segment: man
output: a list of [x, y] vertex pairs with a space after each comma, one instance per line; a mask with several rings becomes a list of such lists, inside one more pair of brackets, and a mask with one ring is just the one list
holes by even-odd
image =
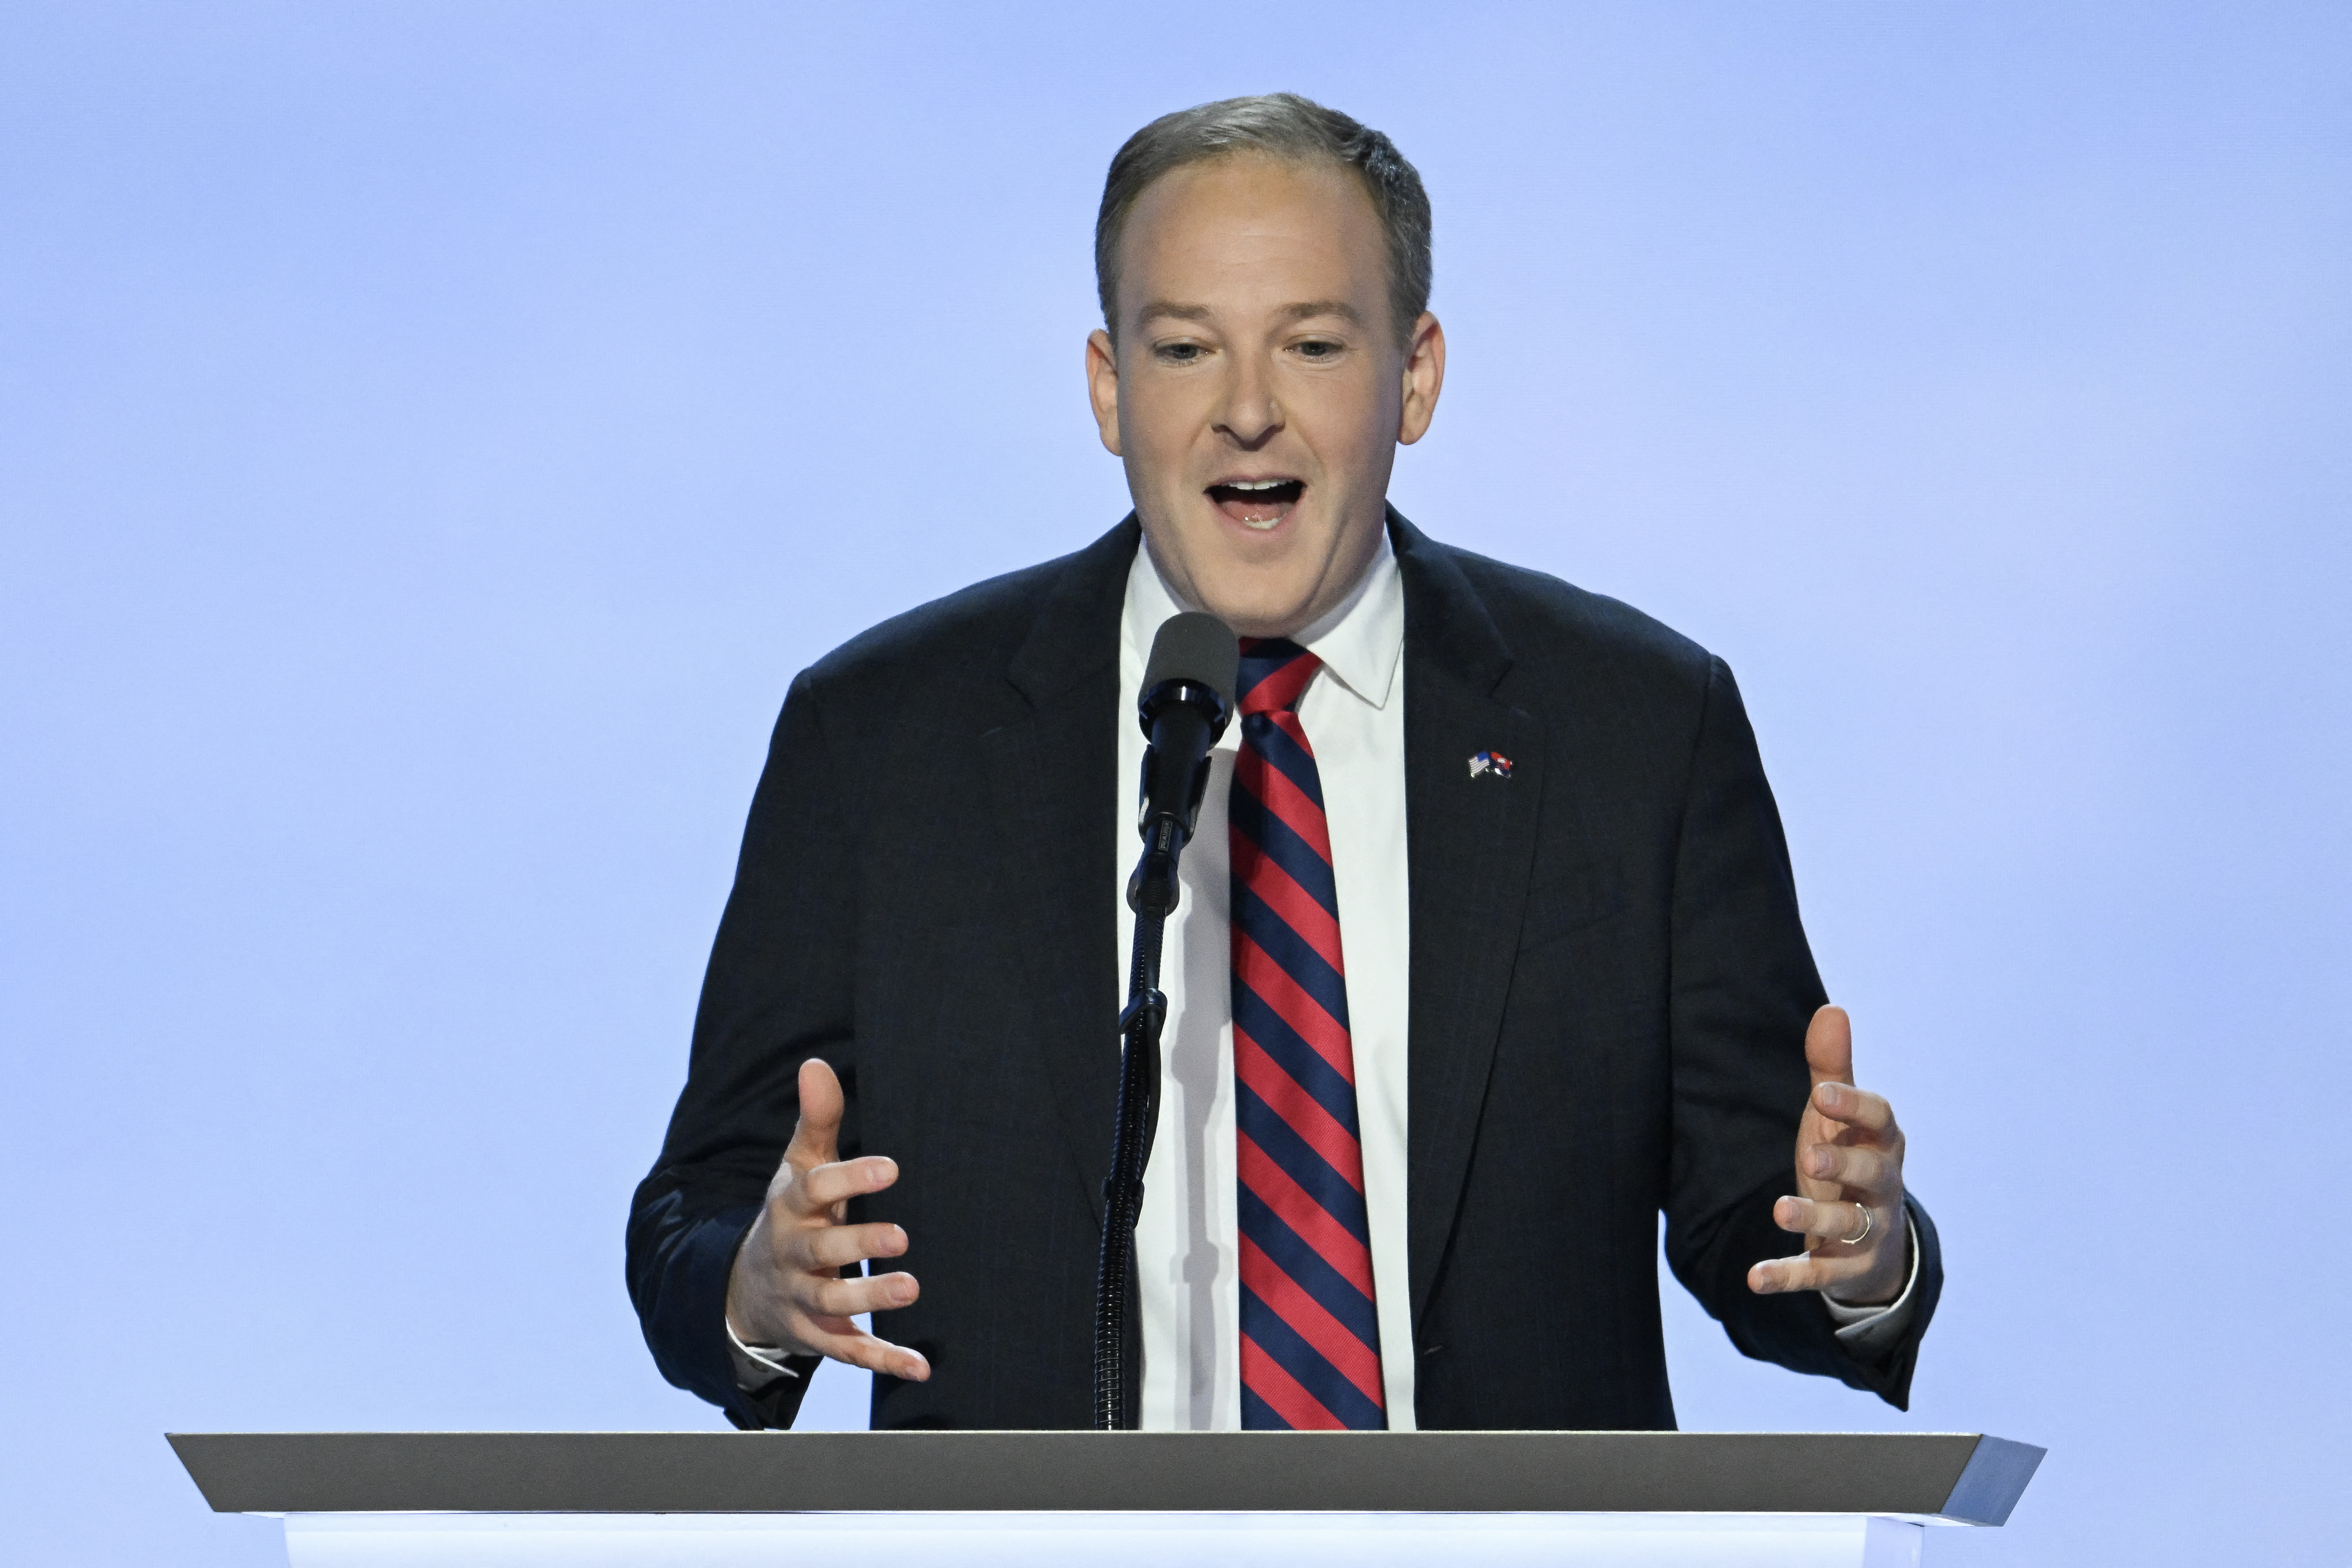
[[1384, 136], [1293, 95], [1210, 104], [1149, 125], [1113, 161], [1097, 231], [1104, 326], [1087, 343], [1087, 378], [1104, 445], [1124, 460], [1136, 513], [1087, 549], [930, 604], [859, 637], [796, 678], [779, 721], [706, 981], [687, 1086], [630, 1223], [629, 1283], [658, 1364], [744, 1427], [788, 1425], [820, 1356], [875, 1370], [875, 1426], [1088, 1426], [1092, 1289], [1116, 1086], [1142, 659], [1160, 620], [1188, 607], [1214, 612], [1243, 638], [1242, 714], [1221, 743], [1166, 954], [1168, 1082], [1138, 1237], [1148, 1427], [1671, 1427], [1653, 1256], [1662, 1207], [1670, 1264], [1744, 1351], [1904, 1402], [1941, 1278], [1932, 1226], [1902, 1188], [1903, 1140], [1885, 1101], [1853, 1086], [1845, 1015], [1826, 1005], [1801, 930], [1780, 822], [1726, 665], [1624, 605], [1434, 543], [1385, 506], [1393, 450], [1430, 428], [1446, 350], [1429, 298], [1429, 207], [1417, 175]]

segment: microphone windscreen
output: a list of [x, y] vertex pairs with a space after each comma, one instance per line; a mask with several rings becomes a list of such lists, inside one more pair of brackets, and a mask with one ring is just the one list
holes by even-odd
[[1141, 689], [1148, 693], [1165, 681], [1178, 679], [1209, 685], [1223, 698], [1229, 709], [1234, 705], [1238, 674], [1238, 640], [1229, 627], [1214, 615], [1200, 612], [1182, 612], [1167, 619], [1156, 632]]

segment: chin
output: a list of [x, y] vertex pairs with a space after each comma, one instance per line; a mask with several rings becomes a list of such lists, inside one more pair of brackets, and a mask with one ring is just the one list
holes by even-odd
[[1261, 637], [1286, 635], [1305, 625], [1308, 605], [1305, 596], [1269, 594], [1261, 591], [1245, 593], [1218, 593], [1213, 585], [1207, 591], [1210, 610], [1242, 636]]
[[1159, 556], [1163, 570], [1172, 566], [1182, 574], [1182, 592], [1244, 636], [1287, 635], [1308, 623], [1330, 562], [1332, 528], [1313, 508], [1287, 507], [1270, 528], [1253, 528], [1213, 507], [1198, 508], [1201, 497], [1177, 496], [1166, 515], [1180, 520], [1160, 538], [1174, 549]]

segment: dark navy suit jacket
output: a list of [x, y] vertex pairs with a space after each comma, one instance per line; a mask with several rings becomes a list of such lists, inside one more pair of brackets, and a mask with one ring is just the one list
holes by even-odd
[[[1417, 1424], [1425, 1428], [1671, 1428], [1654, 1258], [1660, 1209], [1671, 1268], [1747, 1354], [1873, 1391], [1901, 1406], [1942, 1280], [1934, 1227], [1912, 1207], [1923, 1253], [1916, 1309], [1905, 1338], [1868, 1360], [1848, 1354], [1817, 1295], [1755, 1296], [1747, 1267], [1797, 1249], [1769, 1212], [1791, 1181], [1795, 1131], [1809, 1089], [1801, 1040], [1823, 993], [1803, 934], [1781, 827], [1733, 676], [1719, 658], [1619, 602], [1437, 543], [1390, 515], [1403, 589], [1410, 904], [1408, 1280], [1412, 1312]], [[929, 1358], [929, 1383], [876, 1379], [874, 1426], [1035, 1428], [1089, 1426], [1093, 1280], [1117, 1088], [1116, 728], [1134, 696], [1118, 688], [1118, 628], [1139, 531], [1132, 517], [1076, 554], [984, 583], [876, 627], [799, 675], [784, 702], [705, 980], [687, 1082], [656, 1165], [636, 1192], [628, 1230], [627, 1281], [659, 1369], [746, 1426], [789, 1424], [806, 1378], [740, 1393], [722, 1318], [727, 1272], [795, 1124], [797, 1064], [821, 1055], [839, 1071], [850, 1096], [843, 1154], [888, 1153], [902, 1176], [853, 1216], [903, 1224], [921, 1300], [876, 1326]], [[1509, 779], [1473, 778], [1467, 760], [1483, 750], [1512, 758]]]

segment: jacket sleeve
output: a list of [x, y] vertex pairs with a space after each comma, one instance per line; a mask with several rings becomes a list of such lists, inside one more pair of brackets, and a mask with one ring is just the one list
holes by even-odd
[[857, 1154], [858, 1107], [853, 1030], [856, 911], [856, 833], [851, 794], [827, 745], [814, 683], [805, 673], [793, 683], [774, 731], [701, 992], [686, 1081], [655, 1167], [635, 1191], [627, 1232], [627, 1284], [656, 1365], [670, 1382], [721, 1406], [738, 1427], [789, 1426], [815, 1361], [750, 1394], [740, 1389], [724, 1316], [728, 1274], [798, 1120], [797, 1071], [803, 1060], [822, 1056], [840, 1075], [848, 1103], [841, 1137], [844, 1158]]
[[1746, 1284], [1752, 1263], [1800, 1251], [1802, 1240], [1772, 1222], [1771, 1207], [1792, 1185], [1795, 1138], [1810, 1086], [1802, 1043], [1812, 1012], [1826, 1000], [1801, 924], [1785, 837], [1739, 695], [1727, 666], [1713, 659], [1692, 758], [1675, 867], [1671, 1008], [1674, 1134], [1665, 1207], [1668, 1265], [1746, 1355], [1829, 1376], [1906, 1407], [1916, 1355], [1941, 1287], [1941, 1256], [1935, 1231], [1923, 1208], [1910, 1205], [1921, 1243], [1918, 1296], [1906, 1333], [1864, 1357], [1849, 1352], [1817, 1292], [1757, 1296]]

